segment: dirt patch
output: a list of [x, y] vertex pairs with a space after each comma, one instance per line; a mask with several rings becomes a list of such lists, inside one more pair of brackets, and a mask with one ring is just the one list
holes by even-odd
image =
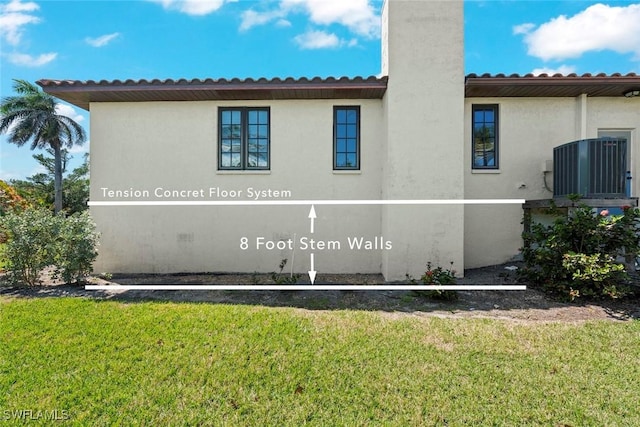
[[[258, 305], [277, 307], [296, 307], [309, 310], [365, 310], [386, 312], [394, 316], [429, 316], [461, 318], [494, 318], [522, 322], [581, 322], [591, 320], [604, 320], [621, 321], [640, 319], [640, 300], [584, 302], [565, 303], [553, 300], [538, 290], [529, 286], [524, 291], [459, 291], [459, 300], [450, 302], [425, 299], [411, 291], [399, 290], [369, 291], [306, 291], [296, 290], [294, 284], [291, 291], [197, 290], [174, 290], [168, 291], [146, 290], [118, 290], [117, 285], [151, 285], [162, 284], [207, 285], [211, 284], [236, 285], [272, 284], [271, 275], [240, 274], [175, 274], [171, 275], [116, 275], [106, 280], [96, 277], [90, 279], [90, 283], [112, 285], [114, 290], [98, 291], [85, 290], [84, 285], [68, 285], [57, 283], [44, 274], [42, 285], [36, 287], [10, 286], [0, 280], [0, 296], [20, 298], [55, 297], [80, 297], [112, 299], [130, 302], [155, 300], [168, 301]], [[459, 280], [457, 284], [470, 285], [504, 285], [518, 283], [512, 264], [465, 271], [465, 278]], [[381, 284], [400, 285], [408, 282], [385, 283], [381, 275], [319, 275], [315, 284]]]

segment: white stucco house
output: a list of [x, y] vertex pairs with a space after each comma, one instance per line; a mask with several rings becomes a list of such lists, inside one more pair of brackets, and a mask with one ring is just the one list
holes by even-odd
[[[640, 75], [464, 75], [463, 1], [420, 1], [386, 0], [382, 15], [382, 69], [379, 77], [325, 78], [88, 81], [39, 80], [45, 92], [91, 112], [91, 211], [102, 237], [96, 271], [153, 273], [233, 271], [238, 272], [271, 272], [286, 257], [298, 273], [310, 271], [310, 254], [314, 253], [315, 269], [320, 273], [381, 273], [389, 280], [403, 279], [407, 273], [418, 278], [427, 262], [461, 269], [504, 263], [518, 254], [521, 243], [523, 209], [521, 204], [410, 204], [411, 200], [546, 199], [553, 197], [553, 148], [572, 141], [609, 136], [627, 139], [625, 160], [631, 176], [640, 176], [639, 134], [640, 108]], [[640, 194], [639, 180], [631, 180], [627, 196]], [[308, 218], [313, 203], [317, 218]], [[359, 205], [352, 201], [383, 201]], [[384, 201], [407, 201], [393, 205]]]

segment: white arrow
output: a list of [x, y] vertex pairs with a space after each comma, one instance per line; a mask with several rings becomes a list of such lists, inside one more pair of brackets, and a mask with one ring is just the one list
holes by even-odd
[[311, 284], [313, 285], [316, 277], [316, 273], [314, 266], [314, 255], [312, 252], [310, 255], [310, 271], [308, 271], [309, 276]]
[[314, 205], [312, 205], [309, 213], [308, 218], [310, 218], [310, 233], [313, 234], [314, 232], [314, 221], [316, 217], [317, 219], [316, 213], [314, 207]]

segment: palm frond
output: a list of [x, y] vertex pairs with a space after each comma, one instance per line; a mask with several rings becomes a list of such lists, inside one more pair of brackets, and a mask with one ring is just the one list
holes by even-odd
[[55, 116], [60, 124], [60, 129], [65, 136], [64, 146], [71, 147], [74, 145], [82, 145], [86, 140], [86, 133], [83, 127], [76, 122], [72, 119], [66, 116], [60, 115]]
[[57, 114], [55, 110], [57, 105], [53, 97], [40, 91], [38, 87], [22, 80], [15, 80], [14, 90], [22, 96], [5, 97], [0, 107], [2, 114], [0, 118], [0, 133], [7, 133], [9, 142], [21, 146], [31, 140], [31, 149], [57, 145], [70, 147], [76, 144], [82, 144], [86, 139], [86, 134], [82, 126], [69, 117]]

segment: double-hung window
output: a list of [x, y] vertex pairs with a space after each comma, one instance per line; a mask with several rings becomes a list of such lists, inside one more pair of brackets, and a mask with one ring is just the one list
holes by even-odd
[[268, 107], [244, 107], [240, 108], [220, 108], [218, 120], [219, 125], [218, 162], [218, 170], [268, 170], [270, 166], [270, 111]]
[[478, 104], [472, 106], [472, 130], [473, 134], [472, 139], [472, 165], [473, 169], [498, 169], [499, 165], [498, 149], [499, 145], [498, 138], [498, 105], [494, 104]]
[[334, 170], [360, 170], [360, 106], [334, 106], [334, 131], [333, 164]]

